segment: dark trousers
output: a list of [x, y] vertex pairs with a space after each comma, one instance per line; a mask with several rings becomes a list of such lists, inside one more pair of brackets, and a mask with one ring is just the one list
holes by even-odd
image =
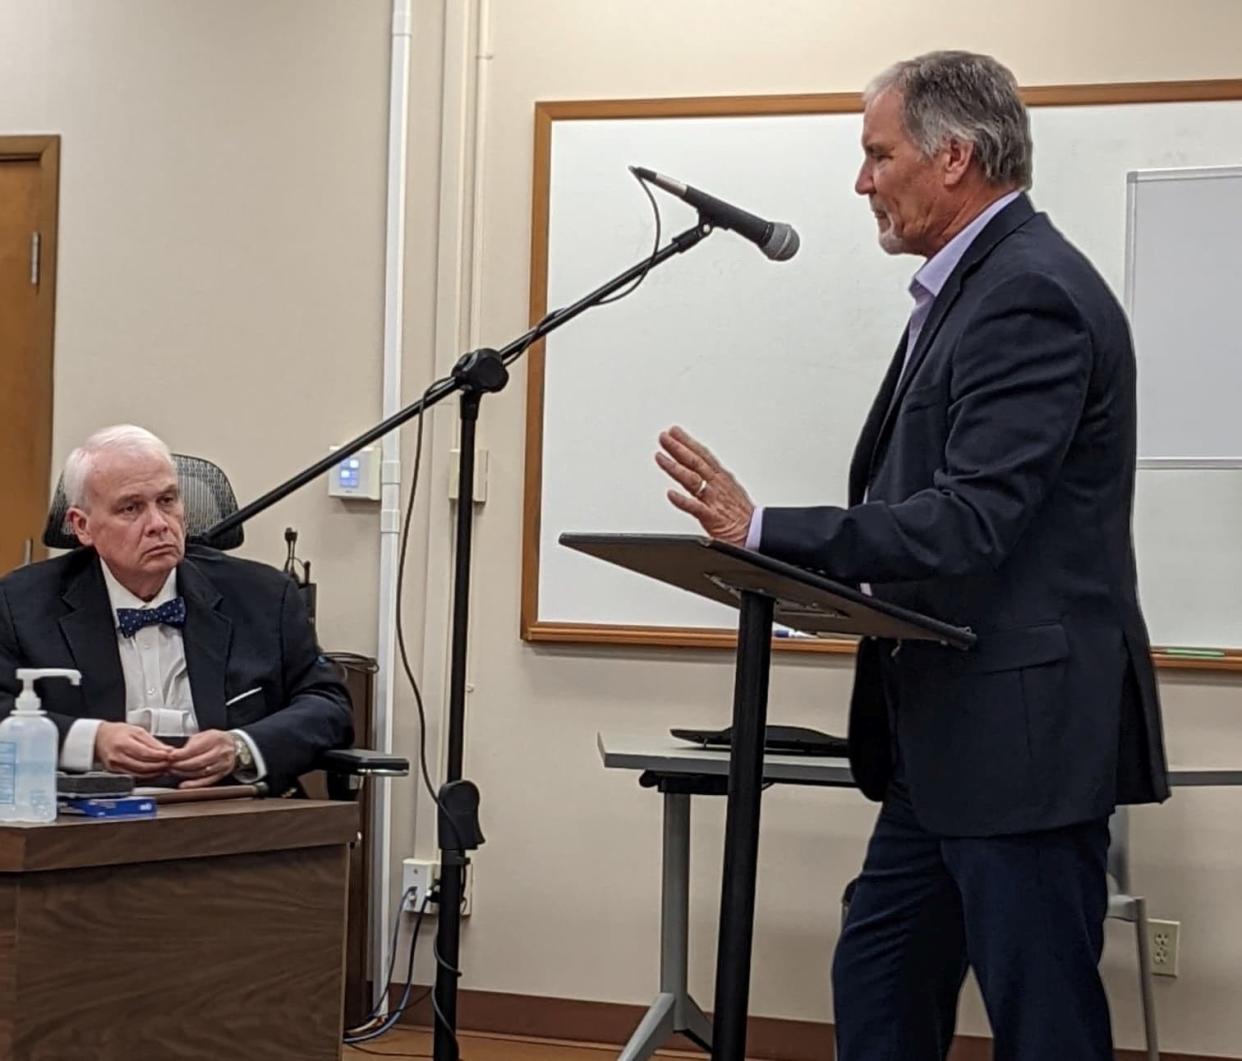
[[1108, 1004], [1098, 970], [1107, 902], [1106, 868], [1108, 822], [1101, 820], [1038, 833], [985, 838], [944, 838], [929, 834], [917, 823], [904, 784], [894, 782], [876, 823], [861, 875], [855, 884], [833, 966], [837, 1061], [943, 1061], [953, 1037], [959, 991], [968, 967], [974, 969], [994, 1033], [994, 1061], [1113, 1061]]

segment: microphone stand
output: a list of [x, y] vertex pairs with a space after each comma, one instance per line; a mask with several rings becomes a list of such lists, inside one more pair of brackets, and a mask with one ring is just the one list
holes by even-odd
[[695, 226], [672, 238], [667, 245], [571, 305], [553, 313], [499, 351], [487, 347], [462, 355], [447, 378], [436, 383], [420, 398], [210, 528], [203, 536], [208, 544], [335, 467], [341, 461], [452, 394], [460, 391], [459, 499], [457, 503], [448, 726], [448, 750], [444, 782], [439, 791], [438, 846], [440, 850], [439, 919], [436, 942], [437, 969], [433, 1005], [435, 1009], [434, 1061], [460, 1061], [455, 1034], [461, 904], [468, 854], [484, 841], [478, 825], [479, 791], [473, 783], [462, 779], [473, 506], [471, 499], [475, 459], [475, 430], [483, 394], [501, 391], [508, 381], [507, 365], [518, 359], [532, 344], [670, 258], [691, 249], [715, 229], [701, 214]]

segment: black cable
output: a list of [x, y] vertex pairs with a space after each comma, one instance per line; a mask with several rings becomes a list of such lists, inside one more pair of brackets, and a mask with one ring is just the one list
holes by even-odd
[[[460, 1057], [460, 1047], [455, 1034], [455, 1030], [440, 1008], [433, 993], [430, 1001], [435, 1019], [445, 1030], [452, 1040], [454, 1053]], [[447, 970], [456, 978], [460, 978], [462, 974], [460, 969], [451, 965], [443, 959], [438, 947], [438, 940], [433, 940], [433, 955], [438, 967]]]
[[422, 1002], [432, 993], [433, 985], [429, 985], [422, 990], [419, 994], [403, 1005], [393, 1010], [393, 1015], [398, 1016], [413, 1008]]
[[[634, 174], [635, 178], [651, 203], [655, 222], [655, 234], [652, 251], [645, 268], [631, 283], [629, 287], [597, 302], [595, 305], [606, 305], [620, 300], [634, 293], [650, 273], [658, 253], [662, 230], [662, 221], [658, 204], [647, 185], [641, 178]], [[522, 356], [537, 339], [533, 337], [504, 358], [503, 364], [507, 366]], [[546, 314], [531, 331], [537, 331], [552, 323], [564, 310], [559, 309]]]
[[357, 1035], [347, 1035], [342, 1038], [345, 1045], [353, 1045], [374, 1040], [385, 1034], [395, 1026], [400, 1016], [411, 1004], [415, 960], [418, 938], [426, 911], [431, 899], [431, 892], [428, 892], [420, 905], [411, 934], [405, 986], [399, 1006], [387, 1015], [383, 1023], [376, 1028]]
[[[390, 1031], [401, 1015], [423, 1002], [432, 993], [432, 986], [427, 986], [410, 1000], [395, 1008], [385, 1017], [385, 1022], [392, 1022], [383, 1033], [376, 1032], [375, 1036], [369, 1036], [346, 1044], [355, 1049], [363, 1049], [358, 1043], [364, 1041], [368, 1041]], [[398, 1054], [392, 1056], [405, 1056]]]
[[381, 996], [364, 1019], [363, 1024], [347, 1029], [346, 1036], [365, 1033], [368, 1029], [366, 1025], [374, 1023], [379, 1017], [379, 1012], [387, 1002], [391, 990], [401, 923], [401, 914], [409, 897], [417, 888], [411, 887], [404, 890], [399, 904], [397, 916], [394, 921], [394, 927], [390, 950], [384, 990]]
[[390, 1052], [384, 1052], [368, 1049], [358, 1045], [353, 1045], [349, 1049], [368, 1055], [380, 1057], [406, 1058], [413, 1059], [432, 1059], [434, 1055], [426, 1053]]
[[651, 204], [655, 220], [655, 236], [652, 251], [645, 268], [626, 289], [601, 300], [595, 304], [601, 306], [618, 301], [634, 293], [646, 278], [654, 264], [654, 260], [658, 252], [661, 235], [661, 217], [658, 205], [647, 184], [637, 174], [633, 174], [642, 189], [647, 196]]
[[403, 612], [403, 586], [408, 542], [422, 456], [425, 403], [431, 391], [447, 381], [440, 380], [430, 384], [423, 394], [424, 405], [420, 409], [417, 420], [415, 457], [410, 492], [404, 517], [399, 551], [396, 593], [396, 630], [399, 653], [405, 674], [414, 694], [419, 718], [419, 762], [423, 781], [429, 795], [441, 813], [440, 820], [447, 822], [454, 835], [459, 850], [463, 850], [463, 841], [455, 823], [444, 806], [432, 783], [426, 756], [427, 721], [421, 691], [409, 661], [404, 635]]
[[[398, 647], [403, 669], [414, 695], [419, 718], [419, 759], [420, 773], [426, 790], [440, 812], [440, 820], [446, 822], [453, 833], [458, 851], [465, 852], [465, 845], [455, 822], [445, 807], [432, 783], [426, 756], [426, 714], [420, 687], [410, 664], [404, 634], [403, 607], [403, 588], [408, 543], [422, 457], [424, 418], [427, 400], [433, 391], [452, 382], [450, 378], [434, 381], [424, 390], [417, 420], [415, 457], [410, 490], [401, 531], [396, 592], [396, 630]], [[645, 268], [626, 289], [598, 302], [601, 306], [631, 295], [644, 281], [654, 264], [662, 233], [661, 218], [657, 202], [645, 183], [635, 175], [652, 206], [655, 222], [655, 234], [652, 251]], [[454, 1031], [432, 994], [433, 1014], [453, 1040], [455, 1052], [461, 1053]], [[457, 977], [462, 975], [461, 970], [446, 963], [433, 943], [433, 950], [437, 964]], [[506, 366], [523, 355], [534, 341], [533, 337], [510, 354], [503, 362]], [[535, 328], [542, 327], [554, 320], [563, 310], [557, 310], [546, 315]], [[464, 503], [460, 495], [457, 503]]]
[[439, 1007], [433, 993], [431, 999], [431, 1003], [435, 1019], [445, 1030], [452, 1041], [454, 1055], [460, 1058], [460, 1047], [454, 1031], [450, 1023]]
[[[403, 612], [403, 586], [409, 535], [422, 455], [425, 403], [432, 390], [446, 382], [442, 380], [431, 383], [423, 395], [424, 406], [420, 408], [416, 430], [416, 446], [410, 493], [404, 518], [398, 560], [396, 619], [397, 642], [404, 671], [414, 693], [419, 717], [419, 760], [422, 779], [429, 794], [440, 812], [440, 820], [447, 823], [453, 834], [459, 851], [465, 851], [463, 840], [457, 827], [432, 784], [426, 756], [426, 715], [421, 692], [409, 661], [404, 635]], [[453, 1040], [455, 1053], [460, 1053], [454, 1030], [441, 1011], [432, 993], [432, 1006], [434, 1015]], [[408, 986], [412, 976], [412, 969], [407, 981], [407, 991], [400, 1005], [385, 1026], [385, 1031], [395, 1023], [395, 1018], [409, 1006]], [[433, 950], [438, 964], [445, 966], [434, 943]], [[470, 503], [468, 498], [459, 497], [458, 503]], [[454, 975], [461, 976], [460, 970], [453, 969]]]

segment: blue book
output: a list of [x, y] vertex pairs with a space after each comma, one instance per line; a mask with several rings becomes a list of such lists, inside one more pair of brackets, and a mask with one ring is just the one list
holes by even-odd
[[74, 798], [62, 800], [60, 804], [60, 812], [96, 818], [152, 818], [156, 816], [156, 803], [151, 797], [125, 797], [116, 799], [96, 798]]

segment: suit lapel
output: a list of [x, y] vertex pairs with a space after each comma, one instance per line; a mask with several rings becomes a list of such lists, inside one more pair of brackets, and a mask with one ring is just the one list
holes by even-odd
[[1028, 196], [1023, 194], [999, 212], [974, 239], [938, 294], [905, 368], [896, 384], [891, 400], [886, 406], [872, 446], [865, 481], [869, 481], [886, 443], [897, 411], [917, 371], [927, 357], [939, 330], [960, 294], [966, 277], [991, 253], [1000, 242], [1034, 215], [1034, 210]]
[[848, 505], [853, 506], [863, 503], [880, 429], [886, 413], [892, 404], [903, 365], [908, 337], [908, 326], [898, 346], [865, 422], [850, 465]]
[[184, 560], [178, 569], [178, 589], [186, 604], [186, 621], [183, 634], [184, 649], [195, 714], [200, 731], [226, 728], [226, 675], [232, 629], [232, 622], [218, 611], [221, 596], [212, 584], [191, 560]]
[[116, 625], [98, 557], [92, 552], [83, 568], [68, 581], [62, 599], [70, 610], [58, 622], [76, 666], [83, 676], [83, 698], [90, 717], [122, 722], [126, 719], [126, 693], [117, 642]]

